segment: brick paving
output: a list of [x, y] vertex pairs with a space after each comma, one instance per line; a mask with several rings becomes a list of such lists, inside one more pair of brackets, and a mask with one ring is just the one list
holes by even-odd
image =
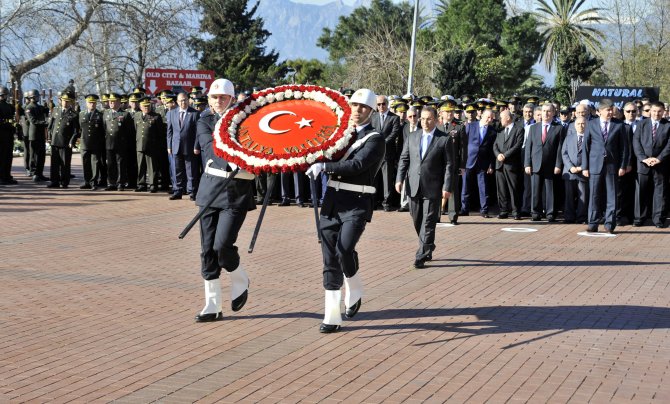
[[[166, 194], [78, 190], [81, 168], [75, 155], [72, 188], [51, 190], [31, 183], [19, 170], [19, 158], [14, 166], [19, 185], [0, 189], [0, 402], [221, 402], [575, 402], [670, 402], [670, 229], [619, 227], [616, 238], [578, 237], [584, 226], [464, 217], [458, 227], [439, 227], [434, 260], [423, 270], [410, 270], [416, 241], [408, 214], [376, 212], [358, 247], [366, 290], [361, 312], [336, 335], [318, 334], [322, 314], [321, 259], [311, 209], [270, 206], [253, 255], [245, 253], [259, 210], [250, 213], [239, 238], [242, 260], [251, 277], [250, 299], [243, 311], [233, 314], [225, 304], [225, 322], [195, 325], [193, 317], [203, 304], [197, 227], [184, 241], [176, 236], [196, 211], [192, 201], [168, 201]], [[502, 227], [526, 227], [538, 230], [532, 233], [503, 233]], [[225, 297], [229, 283], [223, 278]]]

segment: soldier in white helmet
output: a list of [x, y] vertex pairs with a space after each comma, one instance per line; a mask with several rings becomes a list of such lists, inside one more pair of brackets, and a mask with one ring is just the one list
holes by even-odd
[[385, 142], [383, 136], [374, 130], [370, 124], [372, 112], [376, 107], [376, 94], [367, 89], [360, 89], [352, 94], [349, 100], [352, 122], [356, 126], [355, 141], [340, 161], [314, 164], [306, 171], [309, 177], [315, 180], [322, 171], [327, 173], [330, 177], [320, 213], [320, 230], [322, 238], [323, 270], [323, 284], [325, 291], [325, 313], [324, 320], [320, 327], [320, 333], [336, 333], [341, 328], [341, 287], [345, 285], [345, 317], [351, 318], [360, 310], [363, 287], [358, 271], [359, 267], [358, 257], [355, 247], [363, 232], [367, 222], [371, 221], [375, 191], [374, 180], [385, 156]]
[[213, 197], [215, 199], [200, 220], [201, 236], [201, 273], [204, 279], [205, 289], [205, 307], [195, 317], [196, 322], [208, 322], [222, 320], [222, 294], [220, 276], [223, 268], [228, 274], [231, 284], [231, 311], [238, 311], [246, 304], [248, 293], [249, 279], [241, 264], [238, 249], [235, 245], [239, 231], [249, 210], [255, 209], [252, 193], [254, 175], [242, 170], [221, 189], [221, 183], [229, 177], [236, 166], [215, 155], [212, 136], [217, 122], [224, 113], [235, 101], [234, 85], [228, 79], [217, 79], [212, 83], [208, 95], [209, 109], [203, 112], [197, 124], [197, 136], [201, 149], [204, 165], [204, 172], [201, 178], [196, 203], [202, 210]]

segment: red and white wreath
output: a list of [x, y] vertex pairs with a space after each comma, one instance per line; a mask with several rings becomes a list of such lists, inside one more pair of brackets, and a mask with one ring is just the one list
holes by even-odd
[[217, 123], [213, 135], [216, 154], [222, 158], [237, 165], [242, 169], [255, 174], [303, 171], [316, 162], [333, 160], [342, 156], [353, 140], [354, 127], [350, 122], [351, 111], [346, 99], [341, 93], [328, 88], [310, 85], [284, 85], [257, 92], [228, 110]]

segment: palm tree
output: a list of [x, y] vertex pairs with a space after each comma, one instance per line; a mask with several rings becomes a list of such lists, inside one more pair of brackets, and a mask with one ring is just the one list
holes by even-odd
[[539, 22], [540, 34], [544, 38], [544, 43], [540, 60], [544, 60], [547, 68], [551, 70], [552, 66], [561, 57], [561, 53], [572, 45], [579, 43], [583, 44], [589, 52], [596, 55], [600, 53], [601, 47], [600, 43], [606, 36], [592, 25], [601, 23], [605, 20], [598, 15], [602, 8], [591, 8], [584, 10], [579, 10], [587, 0], [552, 0], [552, 7], [544, 0], [538, 0], [539, 6], [534, 13]]

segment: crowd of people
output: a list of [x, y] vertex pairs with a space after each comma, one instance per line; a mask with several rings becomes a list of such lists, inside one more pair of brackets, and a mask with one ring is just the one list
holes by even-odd
[[[665, 226], [669, 165], [664, 161], [670, 152], [668, 141], [668, 107], [662, 103], [644, 99], [629, 102], [619, 108], [606, 99], [597, 104], [584, 100], [569, 106], [532, 97], [511, 97], [501, 100], [467, 96], [417, 97], [409, 94], [404, 97], [376, 95], [376, 107], [371, 117], [371, 124], [385, 139], [384, 159], [376, 178], [375, 210], [407, 212], [409, 207], [405, 181], [396, 190], [396, 176], [404, 143], [409, 134], [422, 128], [419, 119], [422, 109], [433, 106], [438, 112], [437, 129], [449, 135], [452, 153], [450, 198], [443, 198], [439, 211], [453, 224], [476, 209], [484, 218], [490, 218], [496, 205], [498, 218], [558, 221], [560, 212], [565, 223], [587, 223], [589, 231], [595, 231], [601, 222], [612, 233], [617, 224], [643, 225], [649, 218], [658, 227]], [[47, 187], [68, 187], [73, 176], [70, 167], [73, 148], [81, 153], [83, 173], [80, 189], [113, 191], [168, 192], [171, 200], [196, 197], [200, 178], [206, 166], [196, 135], [196, 127], [201, 113], [210, 107], [201, 87], [175, 93], [170, 90], [162, 91], [153, 99], [139, 86], [130, 94], [87, 94], [83, 108], [77, 103], [74, 88], [69, 87], [58, 94], [56, 106], [36, 90], [26, 92], [17, 110], [9, 101], [9, 90], [3, 86], [0, 90], [1, 138], [0, 185], [12, 185], [17, 181], [10, 175], [14, 134], [24, 143], [24, 171], [34, 182], [45, 182]], [[304, 207], [313, 204], [304, 172], [257, 175], [254, 188], [255, 202], [261, 204], [267, 192], [272, 203]], [[318, 179], [320, 204], [325, 193], [328, 176], [323, 172]], [[49, 150], [51, 158], [48, 177], [44, 174], [45, 160]], [[350, 97], [355, 91], [342, 88], [343, 95]], [[238, 94], [238, 102], [250, 93]]]

